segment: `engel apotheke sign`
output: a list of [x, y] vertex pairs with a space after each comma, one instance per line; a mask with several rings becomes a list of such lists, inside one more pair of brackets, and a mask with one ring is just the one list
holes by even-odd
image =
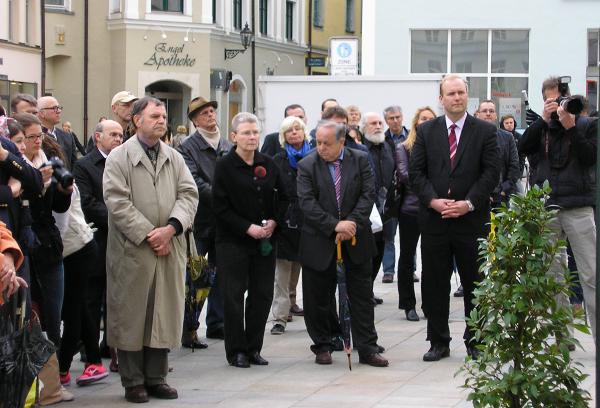
[[333, 75], [358, 75], [358, 54], [359, 42], [357, 37], [332, 37], [329, 44], [330, 74]]
[[194, 57], [190, 57], [187, 52], [184, 54], [185, 43], [178, 46], [170, 46], [163, 42], [155, 44], [154, 52], [144, 63], [144, 65], [155, 66], [157, 70], [162, 66], [171, 66], [190, 67], [194, 66], [196, 60]]

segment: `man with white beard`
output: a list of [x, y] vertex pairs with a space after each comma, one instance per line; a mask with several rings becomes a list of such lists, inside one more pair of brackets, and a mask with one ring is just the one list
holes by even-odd
[[[372, 112], [368, 112], [363, 115], [361, 130], [364, 136], [364, 144], [367, 148], [372, 161], [375, 175], [376, 194], [377, 194], [375, 203], [384, 223], [390, 221], [390, 217], [396, 214], [386, 214], [384, 206], [388, 194], [393, 187], [393, 183], [395, 171], [395, 155], [390, 143], [385, 143], [385, 134], [383, 130], [383, 119], [378, 113]], [[373, 258], [372, 280], [374, 281], [380, 268], [383, 256], [385, 243], [382, 230], [374, 234], [377, 247], [377, 253]], [[382, 299], [373, 296], [373, 301], [376, 305], [382, 303]]]

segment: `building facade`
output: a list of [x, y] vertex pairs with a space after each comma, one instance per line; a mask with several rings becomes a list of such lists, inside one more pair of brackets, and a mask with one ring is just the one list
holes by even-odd
[[0, 103], [10, 114], [10, 101], [17, 93], [27, 93], [38, 97], [41, 91], [42, 67], [42, 51], [41, 44], [42, 40], [40, 0], [0, 0]]
[[522, 90], [528, 91], [531, 107], [539, 113], [543, 108], [541, 85], [545, 78], [552, 75], [571, 76], [571, 90], [573, 94], [586, 94], [597, 107], [597, 88], [598, 34], [600, 3], [562, 0], [528, 1], [509, 0], [476, 7], [473, 2], [462, 0], [452, 2], [433, 0], [427, 3], [427, 7], [414, 1], [402, 2], [390, 0], [363, 3], [362, 61], [364, 75], [405, 75], [411, 77], [440, 77], [447, 72], [466, 76], [470, 85], [470, 112], [474, 111], [481, 99], [492, 99], [496, 101], [500, 115], [509, 113], [515, 115], [520, 126], [524, 126], [524, 110]]
[[[187, 104], [198, 95], [218, 101], [221, 128], [226, 131], [231, 118], [238, 111], [253, 111], [255, 77], [262, 75], [292, 75], [303, 74], [306, 47], [304, 31], [306, 0], [111, 0], [92, 1], [52, 0], [46, 2], [46, 92], [55, 96], [64, 107], [63, 120], [71, 120], [77, 135], [90, 134], [100, 116], [110, 116], [110, 103], [112, 95], [121, 90], [128, 90], [139, 96], [152, 95], [164, 101], [167, 106], [169, 125], [173, 130], [179, 124], [190, 125], [186, 116]], [[242, 48], [240, 34], [247, 22], [251, 31], [254, 19], [254, 35], [255, 47]], [[240, 50], [234, 58], [231, 51], [226, 59], [226, 50]]]
[[329, 72], [329, 63], [328, 59], [329, 55], [330, 39], [333, 37], [354, 37], [360, 40], [362, 29], [362, 0], [311, 0], [309, 6], [306, 11], [306, 18], [308, 25], [308, 29], [306, 35], [306, 42], [308, 49], [307, 54], [307, 58], [313, 58], [318, 60], [323, 59], [325, 65], [321, 66], [307, 67], [307, 75], [327, 75]]

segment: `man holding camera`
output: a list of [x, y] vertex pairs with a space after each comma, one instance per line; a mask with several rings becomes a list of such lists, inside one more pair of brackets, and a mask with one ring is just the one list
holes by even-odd
[[[544, 108], [542, 116], [529, 126], [519, 143], [519, 151], [527, 155], [537, 153], [539, 157], [534, 183], [540, 185], [547, 179], [552, 190], [547, 205], [560, 209], [552, 225], [559, 239], [568, 238], [573, 250], [576, 262], [579, 268], [579, 275], [594, 337], [596, 332], [595, 321], [595, 290], [596, 262], [595, 253], [596, 239], [594, 213], [593, 213], [595, 182], [597, 120], [580, 116], [571, 103], [568, 85], [562, 78], [550, 77], [543, 82], [542, 89]], [[566, 262], [566, 250], [560, 259], [554, 262], [551, 271], [557, 278], [561, 280]], [[562, 296], [558, 301], [560, 307], [568, 307], [568, 297]]]

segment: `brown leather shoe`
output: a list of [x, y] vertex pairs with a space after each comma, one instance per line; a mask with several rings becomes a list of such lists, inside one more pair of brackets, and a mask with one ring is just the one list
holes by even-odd
[[316, 354], [315, 360], [315, 364], [326, 365], [332, 364], [332, 360], [331, 353], [328, 351], [321, 351]]
[[301, 308], [296, 304], [295, 304], [291, 306], [290, 310], [290, 314], [296, 316], [304, 316], [304, 310]]
[[137, 403], [144, 403], [149, 401], [148, 393], [143, 385], [135, 385], [137, 386], [125, 387], [125, 398], [128, 402]]
[[168, 384], [164, 383], [150, 386], [147, 386], [148, 395], [155, 397], [159, 399], [177, 399], [178, 395], [177, 390], [171, 387]]
[[376, 367], [387, 367], [389, 364], [388, 360], [383, 357], [378, 353], [374, 353], [369, 355], [363, 356], [364, 355], [359, 355], [359, 363], [366, 364]]

